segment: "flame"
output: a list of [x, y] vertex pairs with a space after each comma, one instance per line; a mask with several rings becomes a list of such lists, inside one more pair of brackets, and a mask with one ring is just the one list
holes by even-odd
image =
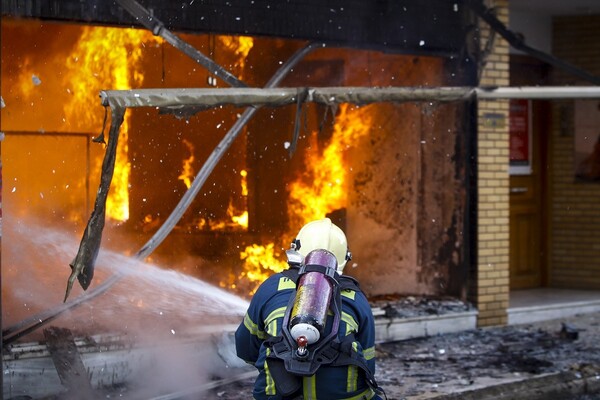
[[348, 170], [344, 158], [345, 151], [369, 132], [372, 122], [368, 107], [358, 108], [343, 103], [339, 108], [339, 112], [329, 144], [325, 148], [321, 154], [319, 151], [318, 132], [313, 132], [310, 138], [310, 144], [306, 162], [307, 168], [302, 175], [290, 185], [288, 213], [292, 226], [301, 226], [310, 221], [323, 218], [329, 213], [335, 210], [347, 207], [347, 174]]
[[246, 231], [248, 227], [248, 222], [247, 199], [248, 195], [247, 176], [247, 170], [240, 170], [241, 182], [241, 193], [243, 200], [244, 209], [240, 215], [240, 211], [235, 208], [231, 201], [228, 208], [228, 214], [233, 222], [234, 223], [244, 228]]
[[194, 173], [192, 165], [195, 159], [193, 152], [194, 152], [194, 147], [192, 143], [186, 139], [183, 139], [183, 142], [186, 146], [190, 152], [190, 157], [183, 161], [183, 170], [179, 176], [178, 179], [183, 181], [188, 190], [191, 186], [192, 179], [194, 178]]
[[[348, 170], [344, 158], [345, 151], [369, 132], [372, 122], [369, 107], [358, 108], [345, 104], [341, 104], [331, 138], [322, 152], [318, 151], [321, 147], [318, 142], [318, 131], [313, 131], [309, 139], [310, 145], [307, 154], [306, 171], [290, 184], [288, 207], [288, 214], [290, 226], [295, 230], [288, 234], [289, 244], [299, 228], [312, 220], [324, 218], [328, 213], [347, 206], [347, 176]], [[287, 262], [280, 260], [274, 249], [274, 243], [270, 243], [264, 246], [255, 244], [247, 247], [239, 256], [244, 262], [243, 272], [238, 278], [245, 278], [256, 283], [253, 293], [261, 282], [274, 272], [279, 272], [287, 268]]]
[[236, 56], [236, 60], [233, 65], [236, 70], [240, 71], [237, 78], [242, 79], [242, 74], [244, 70], [246, 63], [246, 59], [248, 54], [252, 48], [254, 44], [253, 38], [249, 37], [241, 36], [218, 36], [219, 40], [224, 47], [230, 52]]
[[[71, 56], [66, 60], [67, 78], [66, 84], [68, 92], [72, 94], [72, 101], [66, 105], [64, 110], [67, 122], [77, 129], [86, 129], [90, 126], [96, 126], [98, 105], [97, 94], [99, 90], [107, 89], [126, 90], [143, 83], [143, 75], [135, 69], [142, 56], [143, 44], [149, 42], [158, 43], [163, 40], [143, 30], [85, 26]], [[114, 172], [106, 207], [107, 217], [117, 221], [126, 221], [129, 217], [129, 200], [128, 187], [131, 167], [128, 154], [128, 131], [131, 117], [126, 113], [120, 132]]]
[[230, 200], [227, 211], [228, 220], [221, 221], [217, 221], [202, 217], [197, 219], [194, 224], [199, 230], [222, 231], [228, 230], [233, 231], [241, 229], [247, 231], [248, 226], [247, 195], [248, 197], [247, 178], [247, 171], [243, 170], [240, 171], [241, 181], [241, 190], [243, 201], [243, 210], [235, 206], [232, 200]]
[[287, 267], [287, 262], [283, 260], [280, 253], [275, 251], [275, 247], [274, 243], [270, 243], [265, 246], [255, 244], [246, 247], [246, 249], [240, 253], [240, 258], [245, 261], [245, 267], [239, 278], [246, 278], [252, 282], [261, 282], [273, 272], [279, 272]]

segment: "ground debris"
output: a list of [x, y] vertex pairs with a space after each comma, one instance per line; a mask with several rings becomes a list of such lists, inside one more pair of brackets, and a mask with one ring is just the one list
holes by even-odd
[[[389, 400], [460, 399], [490, 399], [527, 398], [535, 399], [558, 398], [584, 400], [600, 399], [600, 341], [600, 312], [580, 315], [574, 317], [524, 325], [476, 329], [457, 333], [378, 344], [376, 348], [377, 365], [376, 378], [385, 391]], [[230, 400], [247, 397], [252, 391], [252, 379], [227, 388], [225, 393], [215, 391], [209, 399]], [[530, 388], [538, 397], [501, 397], [498, 392], [512, 393], [511, 389], [522, 394]], [[543, 394], [546, 388], [553, 388], [568, 393], [567, 397], [550, 397]], [[423, 302], [416, 298], [405, 300], [414, 306], [413, 311], [424, 315]], [[577, 331], [578, 337], [564, 334], [565, 325]], [[383, 299], [381, 305], [396, 304], [390, 299]], [[468, 307], [468, 305], [455, 303], [455, 307]]]

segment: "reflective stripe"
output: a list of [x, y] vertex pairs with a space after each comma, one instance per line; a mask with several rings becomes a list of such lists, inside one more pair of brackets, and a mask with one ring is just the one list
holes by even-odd
[[363, 349], [363, 355], [366, 360], [370, 360], [374, 358], [375, 356], [375, 346], [365, 349]]
[[341, 399], [342, 400], [363, 400], [367, 399], [368, 400], [374, 397], [375, 393], [371, 388], [368, 388], [368, 389], [361, 393], [355, 396], [347, 398]]
[[352, 300], [355, 300], [356, 291], [350, 289], [346, 289], [341, 291], [341, 295]]
[[257, 336], [258, 338], [262, 340], [266, 339], [267, 335], [262, 331], [258, 329], [258, 325], [254, 323], [248, 314], [247, 313], [244, 317], [244, 325], [247, 329], [251, 335]]
[[346, 323], [347, 325], [345, 335], [347, 335], [353, 332], [358, 332], [358, 324], [351, 315], [345, 312], [342, 312], [342, 316], [341, 317], [342, 321]]
[[316, 391], [316, 382], [315, 375], [313, 375], [309, 377], [303, 377], [303, 399], [306, 400], [317, 400]]
[[296, 285], [293, 281], [286, 277], [281, 277], [279, 280], [278, 284], [277, 291], [280, 291], [290, 289], [296, 289]]
[[[265, 394], [268, 395], [276, 395], [276, 389], [274, 380], [271, 374], [269, 369], [268, 364], [265, 359], [264, 367], [266, 384], [265, 390]], [[270, 349], [267, 348], [267, 357], [268, 357], [270, 353]]]
[[358, 384], [358, 370], [356, 366], [348, 366], [347, 371], [347, 378], [346, 391], [348, 392], [352, 392], [357, 390]]
[[[268, 327], [271, 323], [272, 322], [278, 318], [283, 318], [285, 314], [286, 310], [287, 307], [281, 307], [274, 310], [266, 317], [265, 322], [265, 326], [267, 326]], [[276, 332], [272, 332], [267, 329], [272, 336], [276, 336]]]

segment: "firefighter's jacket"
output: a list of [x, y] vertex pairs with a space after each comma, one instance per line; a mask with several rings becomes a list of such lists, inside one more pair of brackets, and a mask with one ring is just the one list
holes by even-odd
[[[271, 399], [269, 400], [284, 399], [276, 390], [275, 383], [265, 363], [267, 349], [263, 342], [267, 337], [280, 335], [281, 327], [290, 296], [295, 295], [296, 283], [279, 273], [273, 275], [263, 282], [253, 297], [243, 321], [238, 328], [235, 335], [237, 354], [240, 358], [253, 365], [258, 369], [259, 373], [254, 386], [253, 395], [256, 400]], [[335, 367], [324, 365], [319, 368], [314, 376], [302, 378], [303, 382], [303, 400], [366, 399], [380, 399], [366, 383], [364, 372], [355, 366]], [[342, 314], [338, 335], [339, 339], [351, 333], [355, 334], [355, 349], [364, 356], [373, 375], [375, 374], [375, 332], [373, 315], [369, 304], [362, 291], [342, 290]], [[332, 318], [330, 314], [323, 337], [331, 330]]]

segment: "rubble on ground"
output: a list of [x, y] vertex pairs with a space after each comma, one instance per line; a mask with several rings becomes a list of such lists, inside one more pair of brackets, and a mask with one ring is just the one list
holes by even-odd
[[[572, 377], [591, 376], [600, 381], [600, 313], [590, 313], [562, 319], [515, 326], [484, 328], [462, 332], [381, 344], [376, 345], [377, 363], [377, 379], [386, 392], [388, 399], [420, 400], [471, 392], [500, 385], [532, 380], [538, 377], [550, 377], [563, 378], [568, 371]], [[252, 390], [253, 378], [247, 379], [214, 389], [208, 399], [230, 400], [248, 397]], [[576, 398], [592, 399], [593, 395], [588, 393]]]

